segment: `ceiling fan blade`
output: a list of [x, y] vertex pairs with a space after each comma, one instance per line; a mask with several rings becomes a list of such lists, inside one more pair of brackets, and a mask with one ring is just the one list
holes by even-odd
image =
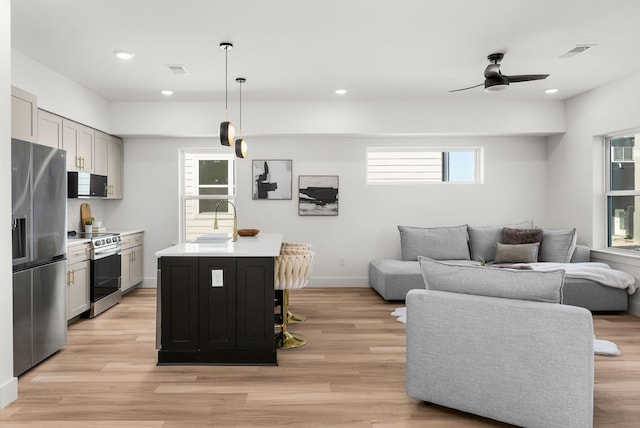
[[504, 75], [503, 76], [507, 81], [511, 83], [518, 82], [522, 82], [547, 79], [546, 78], [550, 75], [546, 74], [535, 74], [531, 75], [514, 75], [510, 76]]
[[484, 82], [477, 85], [472, 86], [464, 88], [453, 90], [447, 91], [450, 92], [455, 92], [462, 91], [475, 88], [484, 85]]

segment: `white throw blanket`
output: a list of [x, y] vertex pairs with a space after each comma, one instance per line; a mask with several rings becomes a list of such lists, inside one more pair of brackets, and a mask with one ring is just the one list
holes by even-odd
[[627, 289], [628, 294], [633, 294], [637, 290], [638, 286], [634, 277], [627, 273], [619, 270], [613, 269], [607, 264], [598, 262], [566, 263], [555, 263], [545, 262], [543, 263], [522, 263], [513, 265], [514, 267], [523, 266], [530, 266], [533, 270], [544, 271], [556, 270], [561, 269], [565, 271], [565, 277], [572, 278], [588, 279], [606, 286], [623, 289]]

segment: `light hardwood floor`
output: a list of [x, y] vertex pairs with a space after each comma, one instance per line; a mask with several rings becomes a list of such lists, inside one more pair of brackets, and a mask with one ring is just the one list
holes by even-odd
[[[402, 304], [385, 302], [372, 289], [354, 288], [321, 289], [307, 288], [290, 293], [292, 310], [307, 315], [308, 320], [289, 329], [307, 335], [309, 343], [302, 348], [278, 351], [279, 367], [181, 366], [156, 366], [155, 335], [155, 289], [134, 290], [118, 305], [93, 320], [82, 320], [70, 326], [66, 348], [19, 378], [19, 399], [0, 412], [0, 427], [126, 427], [289, 426], [304, 427], [333, 425], [355, 427], [474, 427], [506, 425], [408, 398], [405, 392], [405, 327], [389, 313]], [[623, 352], [621, 357], [596, 357], [594, 422], [596, 427], [640, 427], [640, 319], [627, 314], [595, 315], [595, 330], [598, 337], [616, 342]]]

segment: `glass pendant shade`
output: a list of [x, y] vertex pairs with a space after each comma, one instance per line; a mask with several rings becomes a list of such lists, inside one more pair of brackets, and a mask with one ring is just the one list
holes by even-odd
[[246, 141], [242, 138], [238, 138], [235, 142], [235, 148], [236, 156], [239, 158], [246, 158], [248, 151], [248, 147]]
[[235, 130], [231, 121], [227, 121], [220, 123], [220, 132], [219, 130], [221, 144], [224, 146], [234, 146]]

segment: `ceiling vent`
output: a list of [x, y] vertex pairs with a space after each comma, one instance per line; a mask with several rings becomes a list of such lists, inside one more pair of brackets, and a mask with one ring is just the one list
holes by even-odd
[[561, 55], [560, 54], [560, 58], [568, 58], [572, 57], [589, 49], [592, 47], [597, 46], [596, 44], [580, 44], [575, 47], [567, 52]]
[[180, 75], [189, 75], [189, 73], [183, 64], [170, 64], [166, 66], [175, 74]]

